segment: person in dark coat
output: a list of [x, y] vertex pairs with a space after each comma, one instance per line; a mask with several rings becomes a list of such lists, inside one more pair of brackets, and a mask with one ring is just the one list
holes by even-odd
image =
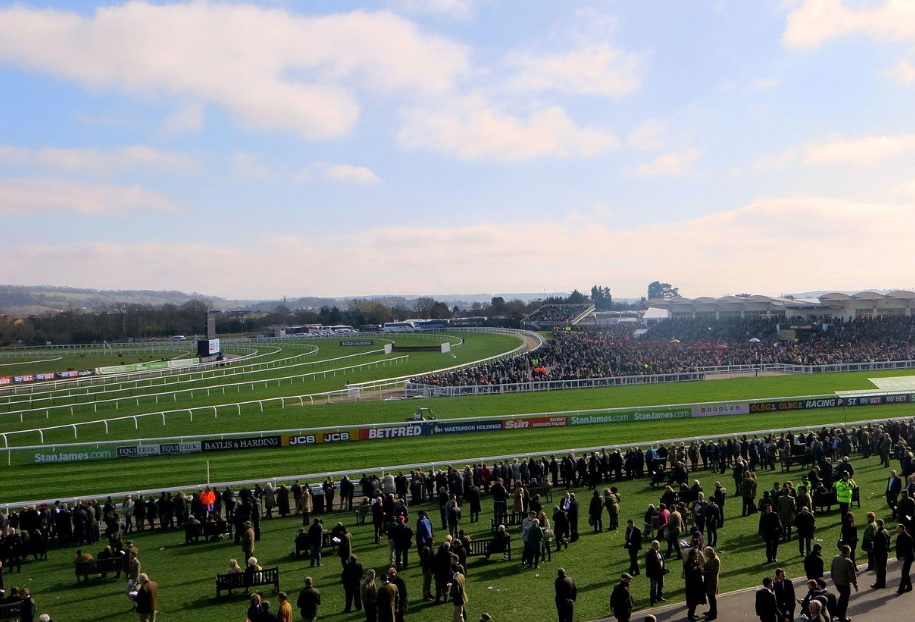
[[316, 620], [319, 607], [321, 602], [320, 591], [313, 586], [313, 581], [311, 577], [304, 578], [304, 586], [299, 595], [297, 601], [297, 607], [299, 608], [301, 617], [303, 622], [313, 622]]
[[614, 588], [610, 595], [609, 606], [612, 613], [619, 622], [629, 622], [631, 617], [634, 602], [630, 590], [630, 585], [633, 577], [628, 573], [623, 573], [618, 584]]
[[779, 622], [779, 615], [776, 597], [772, 587], [772, 579], [769, 577], [765, 577], [761, 588], [756, 591], [755, 611], [761, 622]]
[[777, 563], [777, 558], [778, 546], [780, 542], [783, 529], [778, 514], [774, 512], [771, 505], [765, 505], [759, 520], [759, 535], [764, 539], [766, 546], [767, 563]]
[[886, 528], [882, 519], [876, 519], [876, 526], [872, 546], [872, 552], [875, 576], [875, 582], [871, 587], [875, 589], [881, 589], [886, 587], [886, 574], [888, 557], [891, 543], [891, 536]]
[[780, 618], [780, 622], [793, 622], [795, 618], [794, 613], [797, 601], [794, 587], [792, 581], [786, 577], [786, 572], [781, 568], [778, 567], [773, 585], [773, 590], [775, 595]]
[[575, 601], [577, 597], [577, 589], [574, 581], [571, 576], [567, 575], [565, 569], [559, 568], [557, 572], [557, 578], [554, 585], [555, 589], [555, 602], [558, 614], [558, 622], [572, 622], [573, 618]]
[[901, 594], [912, 591], [912, 586], [910, 574], [912, 564], [915, 559], [915, 550], [913, 550], [913, 539], [904, 525], [900, 524], [897, 526], [896, 549], [896, 557], [900, 565], [901, 580], [897, 592]]
[[360, 590], [360, 586], [363, 576], [363, 565], [357, 561], [357, 555], [351, 554], [348, 559], [343, 565], [343, 569], [341, 573], [341, 584], [343, 585], [345, 596], [345, 606], [344, 613], [348, 613], [352, 611], [353, 604], [354, 605], [357, 612], [362, 609], [362, 604]]
[[639, 553], [642, 549], [642, 533], [640, 529], [634, 525], [633, 520], [628, 520], [625, 534], [624, 545], [629, 554], [630, 560], [630, 566], [628, 574], [635, 576], [640, 574], [638, 562]]
[[684, 566], [685, 595], [688, 612], [687, 618], [691, 620], [698, 620], [699, 616], [695, 613], [698, 606], [707, 603], [707, 596], [704, 581], [703, 569], [699, 549], [692, 548], [688, 551]]
[[818, 579], [824, 576], [824, 561], [821, 555], [822, 546], [819, 544], [815, 544], [810, 554], [807, 555], [804, 559], [804, 567], [806, 579]]

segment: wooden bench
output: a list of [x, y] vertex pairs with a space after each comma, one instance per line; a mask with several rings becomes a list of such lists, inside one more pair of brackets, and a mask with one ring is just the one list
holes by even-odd
[[216, 596], [220, 599], [222, 591], [227, 591], [230, 596], [233, 589], [239, 589], [248, 592], [250, 587], [269, 585], [273, 586], [274, 593], [279, 592], [279, 567], [267, 568], [254, 572], [250, 581], [246, 581], [246, 573], [222, 574], [216, 575]]
[[21, 603], [18, 601], [16, 602], [0, 604], [0, 622], [19, 622], [20, 618], [20, 607]]
[[[823, 510], [825, 507], [827, 511], [831, 511], [831, 507], [838, 504], [836, 490], [832, 489], [824, 493], [814, 493], [813, 498], [813, 505], [816, 510]], [[852, 490], [852, 497], [850, 507], [855, 506], [861, 508], [860, 497], [860, 488], [857, 487]]]
[[75, 571], [78, 583], [81, 577], [87, 582], [89, 581], [89, 574], [95, 574], [104, 575], [110, 573], [116, 573], [116, 577], [120, 576], [121, 572], [126, 572], [128, 568], [128, 559], [126, 555], [117, 555], [109, 558], [75, 561]]
[[491, 519], [491, 530], [493, 533], [497, 531], [499, 524], [504, 525], [506, 528], [518, 526], [522, 525], [523, 521], [529, 514], [522, 512], [508, 512], [502, 515], [501, 519], [498, 523], [495, 518]]
[[[466, 547], [467, 557], [483, 556], [487, 556], [489, 547], [498, 539], [495, 538], [483, 538], [485, 539], [471, 540], [465, 543]], [[507, 556], [507, 560], [511, 560], [511, 538], [506, 539], [505, 552], [496, 552], [493, 554]]]
[[214, 541], [223, 537], [231, 532], [228, 521], [224, 520], [202, 523], [198, 525], [185, 525], [185, 543], [198, 543], [200, 537], [204, 537], [206, 541]]
[[354, 510], [356, 517], [357, 524], [365, 524], [366, 518], [372, 514], [372, 505], [367, 503], [354, 506]]
[[548, 483], [529, 486], [528, 490], [529, 494], [531, 498], [539, 494], [541, 499], [545, 499], [547, 503], [552, 503], [553, 499], [552, 492], [552, 486]]
[[789, 454], [787, 452], [783, 452], [780, 460], [781, 470], [784, 471], [790, 471], [792, 465], [797, 465], [803, 468], [807, 468], [812, 461], [812, 454], [806, 452], [801, 452]]
[[[333, 543], [330, 532], [325, 530], [322, 534], [322, 549], [329, 548], [336, 550], [336, 544]], [[299, 558], [302, 554], [310, 556], [310, 545], [305, 548], [300, 548], [299, 543], [296, 541], [295, 546], [294, 557]]]

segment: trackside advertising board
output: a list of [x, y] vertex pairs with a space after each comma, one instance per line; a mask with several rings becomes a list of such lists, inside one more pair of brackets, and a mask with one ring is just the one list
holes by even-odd
[[309, 430], [265, 436], [202, 440], [172, 443], [149, 443], [108, 448], [26, 451], [27, 461], [38, 464], [185, 454], [204, 452], [258, 449], [300, 448], [332, 443], [364, 442], [400, 438], [415, 438], [434, 435], [461, 434], [481, 432], [502, 432], [572, 426], [655, 421], [818, 409], [908, 403], [915, 403], [915, 392], [884, 395], [829, 396], [806, 399], [792, 399], [751, 402], [682, 405], [673, 407], [565, 415], [532, 416], [454, 421], [424, 421], [330, 430]]

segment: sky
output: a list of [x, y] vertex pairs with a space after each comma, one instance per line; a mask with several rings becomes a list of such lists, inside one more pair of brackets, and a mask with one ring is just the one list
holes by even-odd
[[915, 289], [915, 243], [908, 229], [915, 204], [915, 3], [910, 0], [660, 1], [472, 0], [96, 2], [0, 0], [0, 284], [181, 291], [238, 299], [583, 291], [606, 285], [615, 298], [638, 298], [658, 279], [690, 297], [751, 293], [775, 296], [814, 290]]

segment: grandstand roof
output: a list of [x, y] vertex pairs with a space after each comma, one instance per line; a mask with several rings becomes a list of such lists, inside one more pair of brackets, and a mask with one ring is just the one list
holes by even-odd
[[915, 303], [915, 292], [906, 290], [895, 290], [885, 294], [873, 291], [863, 291], [851, 294], [840, 292], [833, 292], [822, 294], [816, 299], [800, 299], [759, 295], [729, 295], [717, 298], [707, 297], [699, 297], [693, 298], [677, 297], [669, 299], [651, 299], [647, 301], [650, 306], [673, 310], [724, 308], [762, 308], [809, 309], [818, 307], [841, 306], [861, 306], [880, 308], [897, 306], [907, 303]]

